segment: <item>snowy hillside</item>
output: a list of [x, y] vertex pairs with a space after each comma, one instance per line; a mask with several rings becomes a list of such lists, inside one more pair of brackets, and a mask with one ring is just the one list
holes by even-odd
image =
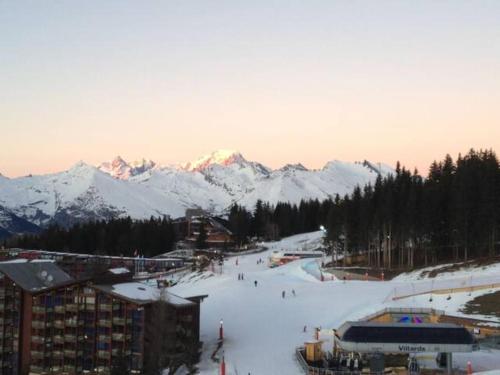
[[97, 168], [80, 162], [68, 170], [58, 173], [9, 179], [0, 176], [0, 204], [16, 215], [36, 225], [44, 226], [53, 221], [66, 225], [79, 221], [129, 215], [134, 218], [147, 218], [151, 216], [166, 215], [178, 217], [183, 215], [186, 208], [199, 207], [215, 213], [222, 213], [236, 202], [252, 209], [258, 199], [272, 203], [283, 201], [298, 203], [303, 199], [324, 199], [338, 195], [348, 194], [358, 185], [362, 186], [375, 180], [380, 173], [385, 176], [392, 171], [389, 167], [366, 162], [352, 163], [333, 161], [320, 170], [309, 170], [300, 164], [288, 165], [275, 171], [256, 162], [248, 161], [238, 152], [223, 149], [178, 167], [162, 167], [152, 161], [145, 160], [129, 163], [117, 156], [112, 162], [103, 163]]
[[[227, 375], [248, 374], [272, 375], [277, 374], [303, 374], [294, 357], [294, 349], [313, 337], [314, 327], [322, 327], [320, 339], [325, 341], [324, 349], [331, 350], [331, 330], [338, 327], [347, 320], [356, 320], [387, 307], [432, 307], [438, 309], [445, 309], [448, 314], [458, 314], [464, 303], [483, 293], [489, 293], [489, 289], [467, 293], [455, 293], [451, 299], [444, 295], [436, 295], [431, 303], [428, 295], [407, 298], [393, 301], [390, 297], [394, 288], [400, 288], [410, 283], [398, 281], [319, 281], [312, 270], [317, 269], [319, 260], [304, 259], [276, 268], [268, 268], [267, 259], [273, 250], [314, 248], [321, 243], [321, 231], [286, 238], [281, 241], [263, 244], [269, 249], [261, 253], [230, 258], [226, 260], [222, 268], [216, 266], [213, 272], [189, 273], [173, 277], [180, 282], [169, 290], [173, 293], [185, 297], [195, 295], [208, 294], [208, 298], [201, 304], [201, 339], [204, 343], [202, 359], [199, 368], [201, 374], [218, 374], [218, 365], [210, 357], [217, 348], [219, 320], [223, 319], [225, 337], [223, 346]], [[496, 350], [482, 350], [474, 353], [461, 353], [454, 355], [454, 366], [464, 369], [468, 360], [472, 361], [475, 371], [500, 369], [500, 352]], [[244, 281], [238, 280], [238, 273], [244, 273]], [[435, 361], [431, 360], [430, 365], [435, 365]], [[257, 263], [262, 258], [265, 263]], [[284, 290], [286, 298], [281, 298]], [[477, 270], [478, 277], [481, 271]]]

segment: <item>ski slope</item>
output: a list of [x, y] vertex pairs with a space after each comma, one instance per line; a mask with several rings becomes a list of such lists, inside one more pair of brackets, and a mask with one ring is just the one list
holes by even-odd
[[[389, 306], [404, 306], [429, 307], [428, 297], [423, 296], [395, 301], [390, 298], [395, 286], [400, 286], [407, 282], [330, 281], [320, 282], [311, 270], [319, 266], [310, 263], [322, 261], [307, 259], [296, 261], [271, 270], [267, 265], [267, 257], [275, 250], [303, 248], [312, 249], [320, 245], [322, 232], [316, 232], [287, 238], [282, 241], [264, 244], [268, 249], [261, 253], [227, 259], [221, 270], [218, 265], [213, 272], [183, 275], [176, 286], [171, 288], [171, 292], [184, 297], [201, 294], [209, 294], [208, 298], [201, 304], [201, 339], [204, 343], [203, 355], [199, 367], [201, 374], [218, 374], [218, 365], [210, 358], [217, 345], [219, 322], [223, 318], [225, 336], [223, 348], [225, 356], [227, 374], [302, 374], [294, 356], [294, 349], [313, 337], [313, 327], [322, 327], [322, 338], [331, 345], [331, 329], [336, 328], [346, 320], [355, 320]], [[456, 311], [474, 293], [466, 298], [446, 301], [446, 296], [435, 297], [432, 308], [447, 308], [446, 312]], [[494, 352], [493, 357], [498, 356], [498, 364], [489, 357], [482, 369], [500, 368], [500, 353]], [[238, 273], [244, 273], [244, 281], [238, 281]], [[456, 362], [461, 365], [467, 361], [461, 357]], [[264, 259], [264, 263], [258, 264], [258, 259]], [[478, 352], [471, 355], [472, 361]], [[292, 296], [292, 290], [296, 291], [296, 296]], [[287, 295], [282, 298], [283, 290]], [[254, 281], [259, 282], [255, 288]], [[305, 325], [307, 330], [302, 332]]]

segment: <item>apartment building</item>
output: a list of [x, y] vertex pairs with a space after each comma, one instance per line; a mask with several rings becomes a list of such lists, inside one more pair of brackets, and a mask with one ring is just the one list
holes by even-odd
[[[186, 340], [194, 346], [199, 344], [199, 303], [204, 296], [187, 299], [172, 295], [157, 287], [132, 281], [124, 282], [125, 274], [111, 272], [102, 279], [76, 281], [51, 262], [0, 262], [0, 327], [1, 373], [6, 375], [51, 374], [109, 373], [113, 367], [119, 365], [127, 369], [127, 373], [142, 373], [151, 341], [149, 336], [154, 333], [158, 324], [167, 324], [165, 338], [169, 347], [181, 349]], [[168, 309], [159, 310], [155, 307], [158, 300], [163, 300]], [[151, 316], [163, 310], [165, 316]], [[182, 332], [182, 341], [178, 336]]]

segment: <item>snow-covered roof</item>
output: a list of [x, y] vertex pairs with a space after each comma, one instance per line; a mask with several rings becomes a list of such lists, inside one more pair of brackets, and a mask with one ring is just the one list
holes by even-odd
[[128, 268], [121, 267], [117, 267], [119, 268], [113, 268], [109, 269], [109, 273], [110, 272], [114, 274], [121, 274], [130, 273], [130, 270], [126, 269]]
[[95, 285], [96, 288], [105, 292], [137, 304], [148, 304], [161, 299], [162, 298], [169, 304], [177, 306], [188, 306], [196, 304], [193, 302], [178, 296], [167, 292], [160, 288], [139, 282], [128, 282], [126, 283], [121, 283], [110, 285]]

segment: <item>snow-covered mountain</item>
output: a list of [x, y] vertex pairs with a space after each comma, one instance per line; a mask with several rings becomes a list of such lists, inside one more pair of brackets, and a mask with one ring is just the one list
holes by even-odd
[[0, 239], [6, 238], [13, 234], [20, 233], [36, 233], [40, 231], [40, 227], [24, 219], [19, 217], [4, 207], [0, 206]]
[[328, 162], [321, 170], [309, 170], [301, 164], [289, 164], [277, 170], [273, 170], [259, 163], [246, 160], [239, 152], [222, 150], [177, 167], [162, 167], [151, 161], [128, 163], [120, 157], [96, 167], [80, 162], [68, 170], [59, 173], [13, 178], [0, 177], [0, 205], [10, 213], [35, 225], [43, 227], [52, 222], [68, 225], [81, 221], [130, 215], [134, 218], [147, 218], [151, 216], [168, 215], [172, 217], [182, 216], [186, 208], [199, 207], [215, 213], [222, 213], [235, 202], [252, 209], [258, 199], [272, 203], [283, 201], [298, 203], [302, 199], [325, 199], [338, 194], [342, 195], [350, 193], [356, 186], [374, 182], [379, 174], [386, 175], [393, 170], [389, 167], [381, 164], [368, 162], [352, 163], [337, 161]]

